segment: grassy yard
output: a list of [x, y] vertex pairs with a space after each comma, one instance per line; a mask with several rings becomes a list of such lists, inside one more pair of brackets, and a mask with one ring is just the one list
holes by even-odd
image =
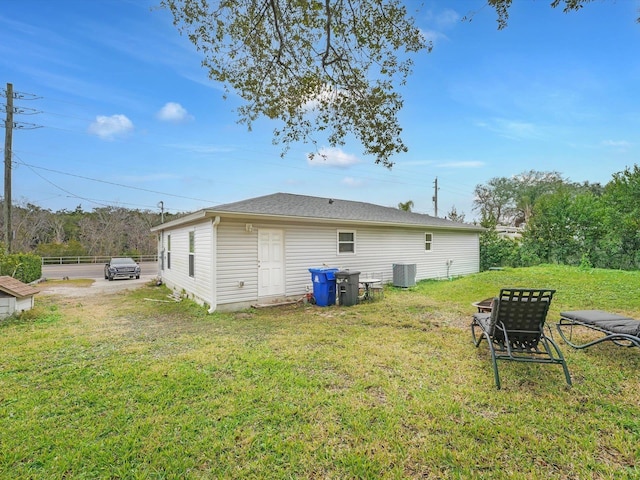
[[95, 478], [150, 479], [207, 478], [394, 479], [413, 478], [569, 478], [573, 479], [640, 478], [640, 351], [606, 344], [575, 352], [559, 340], [575, 385], [569, 389], [559, 366], [501, 363], [502, 391], [495, 390], [488, 348], [472, 346], [469, 324], [473, 302], [497, 294], [501, 287], [556, 288], [549, 321], [554, 324], [560, 310], [598, 308], [640, 317], [640, 273], [548, 266], [488, 272], [450, 281], [425, 281], [410, 289], [386, 289], [384, 300], [352, 307], [321, 307], [302, 305], [210, 315], [189, 302], [169, 302], [164, 287], [149, 286], [123, 294], [91, 298], [37, 297], [38, 308], [32, 313], [0, 323], [0, 478]]

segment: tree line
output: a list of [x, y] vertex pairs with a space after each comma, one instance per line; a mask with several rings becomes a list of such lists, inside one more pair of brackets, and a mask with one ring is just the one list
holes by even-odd
[[[157, 254], [156, 237], [150, 232], [150, 228], [161, 223], [161, 213], [145, 210], [133, 210], [121, 207], [101, 207], [85, 212], [80, 205], [74, 210], [62, 210], [54, 212], [30, 203], [12, 206], [12, 227], [13, 235], [10, 249], [14, 252], [32, 253], [41, 256], [114, 256], [121, 255], [132, 256]], [[165, 221], [172, 219], [175, 215], [164, 213]], [[0, 224], [4, 230], [4, 218], [0, 218]]]
[[[612, 175], [611, 180], [604, 186], [598, 183], [575, 183], [563, 178], [559, 173], [531, 171], [512, 177], [497, 177], [475, 188], [474, 209], [481, 214], [480, 224], [488, 229], [481, 235], [480, 250], [481, 270], [499, 266], [528, 266], [544, 263], [551, 263], [612, 269], [635, 270], [640, 269], [640, 168], [636, 164]], [[513, 239], [501, 237], [496, 230], [497, 225], [518, 226], [522, 228], [521, 237]]]
[[[480, 239], [480, 270], [498, 266], [529, 266], [544, 263], [551, 263], [628, 270], [640, 269], [640, 167], [635, 165], [615, 174], [606, 185], [586, 182], [576, 183], [564, 178], [557, 172], [530, 171], [511, 177], [496, 177], [475, 187], [474, 210], [480, 214], [480, 225], [486, 228]], [[81, 256], [152, 255], [157, 253], [157, 241], [150, 228], [161, 223], [161, 213], [148, 210], [133, 210], [121, 207], [101, 207], [85, 212], [80, 205], [74, 210], [51, 211], [29, 203], [12, 207], [12, 252], [32, 253], [41, 256]], [[500, 236], [495, 228], [500, 225], [521, 227], [521, 237], [513, 239]], [[180, 215], [164, 213], [164, 220], [168, 221]], [[410, 209], [412, 201], [398, 206]], [[1, 228], [5, 219], [0, 218]]]

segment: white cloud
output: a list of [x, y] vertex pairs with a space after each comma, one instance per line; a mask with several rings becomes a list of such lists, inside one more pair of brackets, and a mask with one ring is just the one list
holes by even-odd
[[409, 161], [397, 161], [394, 165], [394, 169], [396, 169], [408, 166], [417, 166], [430, 165], [434, 163], [432, 160], [413, 160]]
[[631, 146], [631, 143], [627, 141], [622, 140], [618, 141], [612, 140], [606, 140], [601, 142], [602, 145], [606, 147], [611, 147], [617, 149], [625, 150]]
[[501, 126], [503, 130], [505, 135], [512, 136], [519, 138], [529, 138], [538, 136], [537, 132], [537, 128], [534, 124], [526, 122], [514, 121], [506, 121], [501, 123]]
[[213, 145], [199, 144], [165, 144], [166, 147], [171, 148], [182, 150], [189, 152], [201, 154], [205, 154], [224, 153], [231, 152], [235, 151], [235, 148], [228, 146]]
[[453, 26], [458, 23], [459, 23], [460, 19], [460, 15], [454, 10], [450, 9], [446, 9], [436, 15], [435, 18], [437, 25], [441, 28], [449, 28]]
[[452, 29], [456, 24], [460, 22], [460, 15], [455, 11], [451, 9], [446, 9], [438, 13], [431, 11], [427, 11], [426, 19], [427, 23], [434, 26], [431, 28], [421, 28], [421, 33], [427, 42], [434, 44], [442, 40], [448, 40], [448, 36], [443, 31]]
[[605, 140], [600, 143], [602, 147], [606, 148], [612, 152], [620, 154], [626, 154], [633, 145], [631, 142], [623, 140]]
[[487, 122], [481, 121], [476, 122], [476, 125], [494, 132], [504, 137], [511, 139], [525, 139], [538, 138], [542, 137], [542, 133], [537, 125], [533, 123], [499, 118], [495, 118]]
[[438, 31], [421, 29], [420, 32], [425, 40], [432, 43], [432, 44], [436, 44], [438, 40], [446, 40], [449, 38], [443, 33]]
[[341, 183], [344, 185], [351, 187], [359, 187], [363, 185], [364, 183], [362, 180], [351, 177], [346, 177], [342, 179]]
[[339, 89], [329, 85], [325, 85], [320, 91], [310, 96], [308, 100], [302, 105], [302, 108], [307, 111], [311, 111], [317, 109], [323, 103], [333, 103], [340, 96], [344, 96], [348, 94], [345, 90]]
[[125, 135], [133, 131], [134, 127], [133, 123], [124, 115], [120, 114], [116, 114], [109, 117], [105, 116], [97, 116], [96, 121], [91, 124], [88, 129], [89, 133], [96, 135], [105, 140], [111, 140], [118, 136]]
[[360, 161], [356, 156], [346, 153], [340, 149], [336, 148], [321, 148], [317, 153], [313, 154], [312, 158], [308, 159], [308, 164], [312, 166], [323, 166], [343, 168], [347, 168], [353, 165], [360, 163]]
[[132, 183], [142, 183], [159, 181], [179, 179], [180, 178], [177, 174], [163, 173], [154, 173], [154, 174], [134, 176], [126, 176], [120, 177], [121, 180]]
[[159, 120], [174, 123], [180, 123], [192, 120], [193, 116], [189, 114], [187, 110], [178, 103], [172, 102], [168, 102], [159, 110], [156, 116]]
[[484, 166], [484, 162], [480, 161], [452, 161], [440, 163], [436, 165], [437, 167], [452, 168], [475, 168]]

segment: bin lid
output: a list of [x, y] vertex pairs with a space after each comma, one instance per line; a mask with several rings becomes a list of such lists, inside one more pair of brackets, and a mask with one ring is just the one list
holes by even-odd
[[334, 273], [339, 271], [339, 269], [338, 268], [320, 267], [312, 267], [307, 270], [312, 273], [327, 273], [332, 272]]
[[341, 270], [335, 273], [335, 275], [338, 277], [345, 277], [355, 275], [360, 275], [361, 272], [359, 271]]

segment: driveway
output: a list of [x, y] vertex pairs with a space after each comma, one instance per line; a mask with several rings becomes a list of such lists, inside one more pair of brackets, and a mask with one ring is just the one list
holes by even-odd
[[[80, 278], [92, 278], [97, 279], [104, 278], [104, 264], [101, 263], [95, 264], [86, 263], [88, 264], [54, 264], [42, 266], [42, 276], [47, 279]], [[140, 262], [141, 275], [156, 275], [158, 272], [158, 262]]]
[[47, 280], [36, 285], [42, 295], [59, 295], [67, 297], [83, 297], [116, 294], [121, 291], [135, 289], [150, 283], [155, 283], [157, 276], [157, 263], [150, 264], [144, 263], [140, 265], [142, 270], [140, 279], [117, 279], [110, 281], [104, 278], [104, 265], [43, 265], [43, 279]]

